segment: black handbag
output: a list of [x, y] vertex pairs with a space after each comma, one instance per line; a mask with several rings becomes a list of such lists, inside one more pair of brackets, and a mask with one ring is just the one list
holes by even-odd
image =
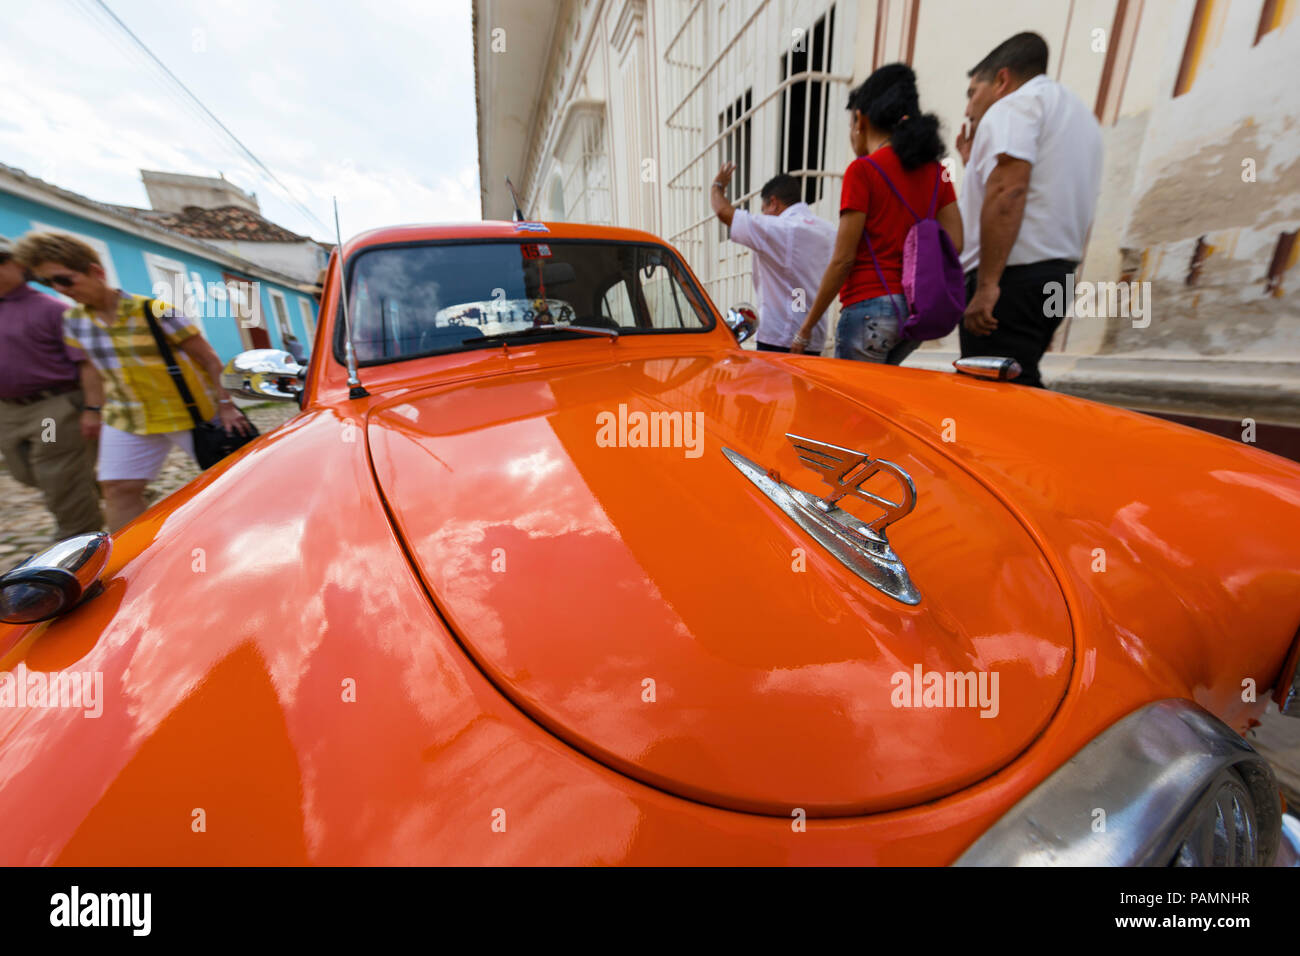
[[259, 433], [255, 425], [244, 416], [249, 428], [249, 433], [227, 432], [218, 419], [213, 422], [204, 421], [191, 391], [176, 361], [172, 350], [152, 312], [153, 299], [148, 299], [144, 305], [144, 313], [161, 356], [174, 383], [194, 423], [192, 431], [195, 456], [200, 469], [207, 469], [257, 437]]

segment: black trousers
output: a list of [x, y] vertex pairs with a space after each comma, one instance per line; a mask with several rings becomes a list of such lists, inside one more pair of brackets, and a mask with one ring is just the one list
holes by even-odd
[[[959, 336], [962, 357], [979, 356], [1008, 356], [1017, 360], [1022, 370], [1014, 383], [1043, 388], [1039, 364], [1064, 316], [1048, 315], [1047, 305], [1053, 281], [1061, 284], [1057, 302], [1064, 302], [1065, 279], [1078, 267], [1076, 262], [1057, 259], [1006, 267], [999, 282], [1000, 294], [992, 312], [999, 325], [988, 335], [974, 335], [961, 325]], [[973, 270], [966, 275], [966, 293], [968, 302], [975, 292], [977, 271]]]
[[756, 349], [762, 351], [769, 351], [787, 353], [791, 352], [789, 346], [778, 346], [765, 343], [760, 341], [756, 343]]

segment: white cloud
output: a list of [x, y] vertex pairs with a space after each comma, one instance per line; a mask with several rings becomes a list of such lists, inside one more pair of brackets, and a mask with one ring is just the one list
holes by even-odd
[[325, 229], [300, 212], [278, 187], [211, 126], [89, 0], [61, 0], [12, 12], [0, 37], [0, 61], [7, 63], [7, 104], [0, 116], [0, 161], [99, 201], [146, 206], [139, 168], [224, 176], [257, 194], [264, 214], [291, 229], [332, 240], [332, 195], [338, 195], [345, 236], [390, 223], [479, 219], [470, 4], [392, 2], [358, 8], [355, 4], [232, 0], [218, 6], [189, 0], [111, 0], [112, 9], [329, 229]]

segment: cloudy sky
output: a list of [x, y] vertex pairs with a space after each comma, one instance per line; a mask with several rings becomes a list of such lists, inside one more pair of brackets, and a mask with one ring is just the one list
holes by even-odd
[[8, 4], [0, 40], [0, 75], [5, 93], [0, 111], [0, 162], [99, 201], [147, 207], [140, 168], [216, 176], [218, 172], [257, 195], [264, 215], [294, 231], [333, 241], [332, 196], [338, 195], [344, 236], [387, 223], [479, 219], [470, 0], [380, 0], [366, 5], [288, 0], [106, 0], [108, 6], [323, 224], [316, 223], [206, 119], [93, 0], [44, 0], [35, 4]]

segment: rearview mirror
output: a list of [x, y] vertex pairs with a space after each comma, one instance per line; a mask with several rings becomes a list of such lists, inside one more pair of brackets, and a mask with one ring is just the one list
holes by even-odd
[[563, 262], [547, 263], [540, 260], [531, 260], [528, 265], [534, 262], [538, 263], [540, 270], [540, 281], [547, 286], [559, 285], [575, 281], [576, 277], [575, 269], [571, 263]]

